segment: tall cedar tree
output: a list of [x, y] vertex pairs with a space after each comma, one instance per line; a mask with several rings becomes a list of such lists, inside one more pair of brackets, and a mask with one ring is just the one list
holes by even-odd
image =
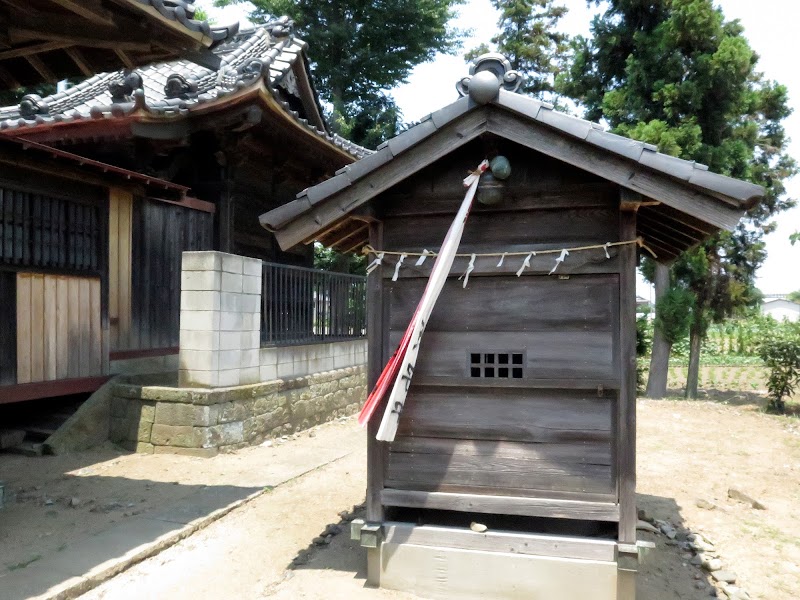
[[[401, 114], [387, 90], [405, 81], [415, 65], [431, 60], [438, 52], [452, 52], [457, 49], [462, 33], [447, 26], [454, 13], [454, 7], [464, 0], [251, 0], [255, 7], [249, 18], [258, 24], [286, 14], [294, 21], [300, 35], [309, 43], [313, 72], [320, 96], [333, 107], [332, 126], [355, 142], [372, 147], [397, 134], [401, 125]], [[214, 0], [217, 7], [238, 3], [243, 0]]]
[[[554, 92], [554, 82], [564, 66], [569, 47], [568, 35], [557, 31], [558, 22], [567, 12], [567, 7], [555, 5], [555, 0], [492, 0], [492, 5], [501, 13], [498, 23], [499, 33], [490, 40], [494, 49], [507, 57], [514, 69], [522, 72], [526, 78], [520, 90], [524, 93], [542, 98]], [[466, 58], [470, 60], [490, 50], [490, 46], [483, 44], [467, 53]]]
[[711, 0], [608, 0], [605, 11], [592, 22], [592, 39], [576, 38], [569, 72], [557, 82], [559, 90], [584, 105], [589, 120], [605, 119], [615, 132], [658, 145], [661, 152], [706, 164], [713, 171], [766, 186], [766, 198], [752, 210], [733, 233], [720, 233], [699, 247], [684, 254], [671, 269], [675, 284], [693, 293], [687, 396], [696, 397], [700, 345], [710, 323], [733, 315], [758, 301], [759, 295], [754, 285], [754, 274], [765, 258], [763, 236], [774, 228], [773, 216], [794, 204], [785, 197], [784, 180], [796, 172], [796, 165], [786, 153], [787, 141], [782, 122], [790, 113], [786, 87], [765, 79], [756, 69], [758, 57], [749, 45], [739, 21], [726, 21], [720, 9], [715, 8]]

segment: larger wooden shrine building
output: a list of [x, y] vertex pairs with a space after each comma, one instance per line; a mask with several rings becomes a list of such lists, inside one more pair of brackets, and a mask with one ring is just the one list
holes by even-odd
[[[375, 584], [440, 597], [558, 600], [634, 598], [639, 549], [636, 536], [635, 473], [636, 436], [635, 277], [637, 254], [650, 249], [660, 261], [669, 261], [718, 230], [730, 230], [763, 195], [763, 188], [709, 172], [706, 167], [658, 153], [655, 147], [605, 132], [600, 126], [554, 110], [552, 106], [514, 92], [518, 78], [501, 56], [480, 57], [460, 87], [464, 97], [426, 118], [379, 149], [288, 204], [260, 217], [284, 249], [315, 240], [325, 244], [370, 245], [370, 261], [386, 254], [368, 281], [369, 374], [372, 387], [399, 341], [421, 297], [433, 260], [417, 265], [416, 254], [438, 250], [464, 195], [462, 179], [485, 158], [507, 157], [512, 171], [483, 178], [449, 279], [428, 322], [395, 440], [387, 444], [374, 439], [383, 406], [369, 425], [367, 515], [359, 539], [368, 549], [368, 578]], [[458, 279], [473, 264], [467, 282]]]
[[[103, 12], [93, 3], [42, 2], [38, 4], [71, 6], [76, 12], [62, 15], [64, 8], [42, 14], [43, 24], [87, 18], [86, 30], [109, 36], [91, 46], [45, 41], [56, 34], [47, 26], [41, 36], [14, 49], [24, 62], [3, 62], [4, 51], [0, 49], [0, 80], [32, 84], [39, 65], [39, 82], [101, 68], [121, 69], [92, 76], [84, 81], [47, 97], [26, 95], [18, 105], [0, 109], [0, 239], [0, 299], [5, 311], [0, 345], [0, 403], [94, 390], [112, 373], [123, 372], [135, 362], [171, 357], [178, 366], [181, 251], [215, 249], [292, 264], [310, 265], [311, 249], [282, 253], [258, 225], [258, 215], [293, 198], [295, 193], [370, 152], [328, 132], [309, 74], [305, 43], [294, 35], [291, 23], [285, 18], [255, 29], [216, 28], [190, 18], [190, 4], [177, 0], [120, 0], [115, 10]], [[125, 41], [126, 6], [152, 29], [148, 50], [133, 43], [116, 45], [109, 27], [94, 26], [94, 21], [104, 16], [121, 28], [116, 38]], [[184, 28], [186, 39], [179, 40], [173, 24]], [[142, 64], [154, 58], [168, 58], [169, 62]]]

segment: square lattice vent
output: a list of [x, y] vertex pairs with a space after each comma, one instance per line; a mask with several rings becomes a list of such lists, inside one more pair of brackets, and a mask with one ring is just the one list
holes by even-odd
[[525, 355], [524, 351], [513, 351], [503, 352], [469, 351], [467, 356], [469, 365], [468, 373], [471, 378], [492, 379], [521, 379], [524, 375]]

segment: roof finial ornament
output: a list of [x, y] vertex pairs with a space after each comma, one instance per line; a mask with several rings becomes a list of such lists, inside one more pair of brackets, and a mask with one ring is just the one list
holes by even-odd
[[173, 73], [168, 76], [164, 89], [165, 97], [169, 99], [176, 98], [183, 99], [187, 99], [196, 97], [198, 93], [198, 82], [196, 77], [192, 76], [186, 77], [179, 73]]
[[511, 68], [511, 63], [500, 53], [487, 53], [478, 57], [470, 66], [469, 75], [461, 79], [455, 86], [461, 96], [468, 96], [478, 104], [485, 104], [495, 99], [501, 87], [509, 92], [517, 92], [525, 77], [519, 72]]
[[290, 36], [293, 32], [295, 24], [289, 17], [284, 15], [278, 19], [265, 24], [265, 27], [272, 38], [281, 38]]
[[42, 99], [42, 97], [36, 94], [25, 94], [21, 100], [19, 106], [19, 114], [26, 119], [32, 119], [39, 115], [45, 115], [49, 114], [49, 106], [47, 102]]
[[122, 82], [113, 82], [109, 84], [108, 89], [111, 94], [113, 102], [126, 102], [131, 100], [135, 90], [143, 89], [143, 80], [141, 74], [135, 71], [125, 70], [123, 73], [123, 78]]

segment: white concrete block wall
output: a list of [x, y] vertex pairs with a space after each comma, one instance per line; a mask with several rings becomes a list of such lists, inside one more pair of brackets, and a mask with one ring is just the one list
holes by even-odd
[[362, 340], [261, 348], [260, 343], [262, 265], [260, 260], [213, 251], [183, 252], [180, 328], [179, 382], [182, 387], [228, 387], [303, 376], [366, 364], [367, 342]]
[[261, 348], [259, 364], [261, 381], [299, 377], [316, 373], [340, 369], [355, 366], [365, 365], [367, 358], [367, 340], [351, 340], [339, 342], [321, 343], [297, 346], [285, 346]]
[[258, 363], [260, 340], [261, 260], [212, 251], [183, 252], [180, 332], [179, 380], [182, 387], [227, 387], [260, 382], [260, 371]]

